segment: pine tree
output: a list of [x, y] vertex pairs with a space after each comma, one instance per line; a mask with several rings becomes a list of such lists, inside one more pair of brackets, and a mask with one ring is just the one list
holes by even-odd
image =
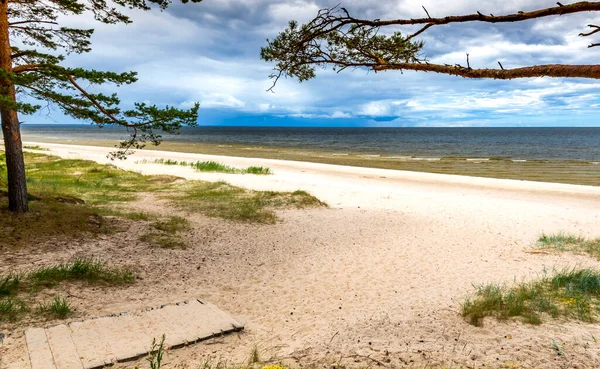
[[[480, 12], [460, 16], [431, 17], [428, 11], [423, 7], [426, 17], [405, 19], [361, 19], [351, 16], [348, 10], [340, 6], [320, 10], [314, 19], [302, 26], [292, 20], [288, 27], [261, 49], [261, 59], [275, 64], [274, 71], [271, 77], [274, 81], [273, 88], [281, 76], [297, 78], [301, 82], [315, 77], [315, 67], [323, 67], [332, 66], [334, 70], [340, 71], [349, 68], [366, 68], [377, 72], [392, 70], [402, 71], [408, 70], [439, 73], [471, 78], [510, 79], [518, 78], [541, 77], [588, 78], [600, 79], [600, 64], [584, 65], [555, 64], [526, 66], [512, 69], [506, 68], [498, 61], [498, 66], [491, 68], [471, 68], [468, 53], [464, 64], [437, 64], [429, 62], [421, 53], [424, 43], [417, 38], [432, 27], [456, 23], [474, 22], [491, 23], [511, 23], [556, 16], [585, 12], [600, 11], [600, 2], [582, 1], [565, 5], [559, 2], [553, 7], [504, 15], [484, 14]], [[398, 31], [388, 34], [381, 30], [394, 27], [421, 25], [417, 31], [409, 34], [404, 34]], [[600, 32], [600, 26], [591, 24], [587, 33], [582, 32], [578, 36], [587, 37]], [[589, 48], [600, 46], [600, 43], [590, 43]]]
[[[184, 125], [196, 125], [199, 104], [188, 110], [137, 103], [129, 109], [121, 108], [117, 94], [92, 93], [82, 88], [83, 82], [87, 85], [113, 84], [117, 86], [136, 82], [136, 72], [119, 73], [61, 66], [65, 56], [56, 53], [60, 50], [69, 53], [85, 53], [91, 50], [90, 39], [94, 29], [77, 29], [59, 26], [58, 19], [63, 16], [76, 16], [92, 12], [96, 21], [108, 24], [131, 23], [131, 19], [124, 13], [123, 9], [164, 10], [171, 4], [171, 0], [0, 0], [0, 114], [5, 147], [8, 182], [9, 209], [16, 212], [28, 211], [26, 180], [18, 113], [32, 114], [42, 107], [29, 101], [45, 101], [56, 105], [68, 116], [93, 122], [99, 126], [112, 125], [127, 127], [131, 132], [130, 138], [120, 143], [113, 157], [122, 158], [133, 148], [142, 148], [147, 142], [158, 144], [162, 138], [158, 132], [174, 132]], [[182, 3], [196, 3], [202, 0], [181, 0]], [[29, 96], [26, 103], [22, 101], [23, 96]]]

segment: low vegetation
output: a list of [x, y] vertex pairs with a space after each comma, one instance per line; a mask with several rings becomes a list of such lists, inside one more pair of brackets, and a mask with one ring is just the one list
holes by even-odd
[[183, 249], [188, 248], [186, 244], [181, 238], [179, 234], [181, 232], [190, 229], [191, 226], [188, 220], [184, 218], [175, 216], [176, 217], [171, 217], [166, 220], [158, 220], [151, 224], [154, 231], [145, 234], [140, 237], [140, 240], [161, 248], [172, 249]]
[[[173, 176], [147, 176], [133, 172], [121, 170], [111, 165], [102, 165], [91, 161], [64, 159], [37, 153], [25, 152], [31, 213], [16, 215], [8, 212], [6, 190], [7, 176], [5, 167], [0, 164], [0, 237], [3, 241], [0, 248], [30, 245], [41, 245], [43, 240], [56, 239], [66, 240], [110, 233], [124, 229], [123, 223], [115, 221], [115, 217], [139, 221], [152, 221], [157, 217], [144, 212], [132, 212], [119, 205], [138, 199], [140, 193], [163, 193], [180, 205], [189, 200], [188, 209], [212, 216], [241, 221], [264, 223], [273, 223], [277, 218], [272, 210], [287, 207], [303, 207], [324, 206], [320, 201], [303, 191], [288, 193], [249, 191], [223, 183], [214, 184], [200, 181], [185, 181]], [[161, 247], [180, 248], [185, 246], [171, 234], [162, 231], [148, 234], [146, 240]], [[201, 169], [211, 170], [221, 164], [210, 162], [184, 163]], [[264, 174], [269, 173], [269, 168], [249, 167], [243, 171]], [[164, 161], [168, 164], [182, 166], [182, 162]], [[6, 159], [0, 152], [0, 162]]]
[[133, 273], [129, 270], [123, 270], [116, 268], [109, 267], [103, 262], [99, 260], [81, 258], [77, 258], [69, 262], [52, 266], [42, 267], [30, 272], [27, 277], [30, 282], [35, 286], [50, 286], [58, 284], [65, 281], [81, 281], [94, 284], [119, 285], [129, 283], [131, 283], [134, 279]]
[[48, 151], [48, 149], [37, 145], [27, 145], [23, 146], [23, 149], [31, 150], [44, 151]]
[[537, 241], [536, 246], [545, 249], [552, 249], [565, 252], [585, 253], [599, 260], [600, 260], [600, 238], [591, 239], [587, 239], [583, 237], [570, 234], [558, 233], [549, 235], [542, 234]]
[[37, 311], [39, 314], [47, 316], [53, 318], [63, 319], [67, 317], [72, 314], [72, 311], [67, 300], [59, 296], [55, 296], [51, 302], [47, 303], [43, 303], [38, 306]]
[[195, 181], [191, 181], [178, 193], [168, 197], [181, 208], [191, 211], [199, 212], [208, 216], [246, 222], [263, 223], [274, 223], [278, 220], [275, 210], [286, 208], [306, 208], [327, 206], [326, 204], [304, 191], [285, 192], [265, 191], [253, 191], [233, 186], [225, 182], [216, 182], [212, 183]]
[[[111, 286], [128, 284], [134, 282], [134, 275], [131, 270], [112, 267], [99, 260], [86, 258], [77, 258], [65, 263], [42, 267], [23, 273], [10, 272], [6, 275], [0, 275], [0, 321], [12, 321], [17, 320], [27, 313], [31, 312], [29, 306], [36, 303], [38, 293], [42, 288], [55, 287], [63, 283], [71, 283], [82, 282], [87, 284]], [[56, 296], [51, 302], [43, 303], [37, 303], [38, 307], [33, 312], [38, 315], [53, 318], [63, 318], [73, 313], [66, 299]]]
[[198, 171], [205, 172], [217, 172], [237, 174], [248, 174], [265, 175], [272, 174], [269, 167], [256, 166], [252, 166], [242, 169], [226, 165], [213, 161], [197, 161], [195, 162], [179, 161], [168, 159], [159, 158], [152, 161], [144, 160], [140, 161], [140, 163], [153, 163], [167, 165], [177, 165], [186, 167], [190, 167]]
[[565, 317], [590, 322], [596, 321], [600, 307], [600, 273], [590, 269], [559, 270], [551, 276], [547, 276], [533, 281], [520, 283], [510, 287], [497, 284], [489, 284], [476, 287], [476, 293], [462, 304], [462, 315], [473, 325], [481, 326], [485, 317], [495, 317], [499, 319], [520, 318], [524, 321], [531, 324], [541, 324], [545, 317]]

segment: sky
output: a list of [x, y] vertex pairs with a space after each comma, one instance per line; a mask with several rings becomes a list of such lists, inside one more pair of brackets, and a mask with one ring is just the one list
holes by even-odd
[[[139, 81], [133, 85], [120, 87], [106, 86], [94, 91], [117, 92], [126, 106], [140, 100], [154, 104], [190, 107], [196, 101], [200, 102], [199, 125], [320, 126], [417, 127], [456, 126], [600, 126], [600, 80], [539, 78], [507, 81], [477, 80], [419, 72], [348, 70], [338, 73], [325, 69], [317, 69], [317, 78], [301, 83], [294, 79], [279, 80], [274, 93], [265, 91], [272, 85], [268, 77], [273, 67], [259, 58], [260, 48], [282, 31], [291, 19], [305, 23], [314, 17], [319, 9], [340, 4], [357, 18], [387, 19], [424, 17], [423, 5], [432, 17], [467, 14], [478, 11], [497, 15], [554, 6], [556, 0], [380, 0], [376, 1], [352, 0], [281, 1], [267, 0], [206, 0], [198, 4], [181, 4], [176, 2], [166, 11], [127, 11], [134, 23], [127, 25], [105, 25], [95, 22], [90, 15], [62, 18], [62, 24], [72, 27], [95, 29], [91, 53], [67, 56], [66, 65], [122, 72], [133, 70], [138, 72]], [[485, 24], [469, 23], [432, 27], [421, 36], [425, 44], [422, 54], [435, 63], [464, 64], [468, 52], [472, 68], [496, 68], [499, 60], [505, 68], [539, 64], [596, 64], [600, 58], [600, 48], [586, 48], [590, 42], [600, 42], [600, 36], [584, 38], [578, 36], [591, 23], [600, 24], [600, 14], [586, 13], [508, 24]], [[56, 109], [43, 109], [39, 114], [22, 118], [25, 123], [77, 123], [73, 119], [65, 117]], [[400, 28], [401, 32], [410, 33], [415, 28]]]

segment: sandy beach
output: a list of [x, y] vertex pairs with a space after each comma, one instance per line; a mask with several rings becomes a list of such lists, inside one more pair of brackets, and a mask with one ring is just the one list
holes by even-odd
[[[106, 156], [111, 148], [27, 142], [48, 149], [45, 153], [73, 159], [88, 159], [147, 174], [169, 174], [193, 180], [220, 181], [251, 189], [284, 191], [305, 190], [329, 204], [330, 208], [281, 211], [282, 221], [274, 225], [250, 225], [185, 213], [195, 227], [185, 238], [192, 247], [185, 250], [147, 249], [138, 243], [135, 227], [122, 235], [119, 243], [100, 238], [68, 245], [59, 249], [19, 253], [0, 259], [0, 272], [14, 265], [37, 265], [81, 255], [93, 255], [138, 268], [141, 278], [135, 285], [106, 296], [100, 291], [73, 292], [78, 316], [95, 316], [139, 309], [196, 297], [204, 298], [247, 321], [245, 332], [168, 352], [165, 361], [169, 367], [195, 367], [207, 358], [242, 363], [256, 345], [263, 360], [285, 360], [301, 366], [336, 367], [405, 367], [580, 368], [600, 368], [600, 325], [575, 321], [551, 320], [539, 326], [486, 319], [483, 327], [472, 326], [459, 315], [460, 304], [475, 285], [490, 282], [510, 283], [531, 279], [555, 268], [600, 267], [600, 262], [583, 255], [531, 252], [539, 234], [565, 232], [588, 237], [600, 237], [600, 187], [482, 178], [278, 160], [140, 150], [124, 161], [110, 161]], [[212, 160], [235, 167], [268, 166], [274, 174], [267, 176], [195, 172], [192, 168], [150, 163], [158, 158], [189, 161]], [[27, 368], [22, 334], [16, 331], [0, 347], [0, 368]], [[180, 214], [161, 201], [142, 197], [133, 208], [160, 214]], [[551, 342], [564, 346], [564, 355], [557, 355]]]

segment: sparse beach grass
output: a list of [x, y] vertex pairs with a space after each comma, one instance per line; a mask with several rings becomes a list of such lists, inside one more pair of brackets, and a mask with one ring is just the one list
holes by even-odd
[[259, 166], [252, 166], [242, 169], [226, 165], [213, 161], [198, 161], [194, 162], [180, 161], [169, 159], [160, 158], [152, 161], [144, 160], [139, 161], [139, 163], [151, 163], [167, 165], [176, 165], [193, 168], [197, 171], [204, 172], [217, 172], [235, 174], [248, 174], [265, 175], [272, 174], [270, 168]]
[[46, 148], [44, 148], [38, 145], [25, 145], [24, 144], [23, 149], [31, 150], [44, 151], [48, 151], [48, 149]]
[[[140, 193], [158, 193], [167, 191], [172, 194], [182, 193], [183, 197], [193, 198], [191, 208], [204, 214], [230, 219], [271, 223], [276, 219], [274, 213], [264, 208], [309, 207], [320, 203], [317, 199], [304, 192], [286, 193], [250, 191], [228, 185], [217, 185], [221, 191], [214, 191], [214, 184], [197, 181], [184, 181], [177, 177], [162, 175], [147, 176], [134, 172], [121, 170], [111, 165], [102, 165], [91, 161], [63, 159], [43, 154], [26, 152], [25, 156], [31, 212], [24, 214], [14, 215], [7, 210], [6, 169], [0, 165], [0, 236], [4, 241], [3, 246], [18, 247], [39, 243], [39, 241], [54, 238], [78, 238], [88, 235], [108, 234], [120, 229], [121, 224], [112, 218], [117, 217], [137, 221], [151, 221], [157, 217], [145, 212], [134, 212], [115, 206], [123, 203], [135, 201]], [[146, 241], [171, 248], [180, 248], [183, 244], [176, 239], [175, 234], [155, 233], [146, 235]], [[245, 170], [264, 174], [268, 172], [268, 168], [250, 167]], [[0, 162], [5, 159], [4, 153], [0, 153]]]
[[40, 303], [36, 309], [37, 313], [41, 315], [45, 315], [54, 318], [63, 319], [67, 317], [73, 313], [69, 304], [67, 300], [59, 296], [55, 296], [51, 302], [45, 303]]
[[151, 231], [140, 236], [140, 240], [161, 248], [170, 249], [186, 249], [187, 247], [186, 243], [180, 237], [179, 233], [190, 229], [192, 224], [186, 219], [178, 216], [174, 216], [164, 220], [157, 220], [151, 224], [155, 231]]
[[506, 319], [517, 317], [530, 324], [542, 324], [544, 317], [556, 318], [560, 316], [590, 322], [596, 321], [600, 307], [600, 273], [590, 269], [571, 269], [558, 271], [551, 276], [547, 276], [528, 282], [519, 283], [511, 287], [499, 284], [489, 284], [477, 286], [475, 294], [464, 301], [461, 307], [463, 316], [472, 324], [478, 326], [482, 325], [484, 317], [495, 317], [499, 319]]
[[[13, 321], [17, 320], [27, 313], [32, 312], [39, 316], [55, 318], [63, 318], [73, 313], [66, 299], [56, 296], [49, 302], [37, 302], [39, 291], [46, 288], [54, 288], [60, 284], [81, 282], [92, 285], [119, 286], [134, 283], [135, 277], [132, 270], [113, 267], [106, 263], [96, 259], [88, 258], [76, 258], [64, 263], [40, 267], [29, 271], [20, 273], [10, 272], [5, 275], [0, 275], [0, 321]], [[37, 309], [32, 310], [28, 307], [37, 303]]]
[[542, 234], [536, 242], [536, 247], [544, 249], [550, 249], [565, 252], [583, 253], [588, 254], [592, 257], [600, 260], [600, 238], [591, 239], [587, 239], [583, 237], [570, 234], [560, 233], [554, 234]]
[[305, 191], [285, 192], [263, 191], [253, 191], [233, 186], [225, 182], [216, 182], [212, 183], [195, 181], [189, 181], [180, 193], [167, 197], [179, 207], [185, 210], [199, 212], [208, 216], [240, 221], [259, 223], [274, 223], [278, 219], [274, 210], [286, 208], [306, 208], [328, 206]]

